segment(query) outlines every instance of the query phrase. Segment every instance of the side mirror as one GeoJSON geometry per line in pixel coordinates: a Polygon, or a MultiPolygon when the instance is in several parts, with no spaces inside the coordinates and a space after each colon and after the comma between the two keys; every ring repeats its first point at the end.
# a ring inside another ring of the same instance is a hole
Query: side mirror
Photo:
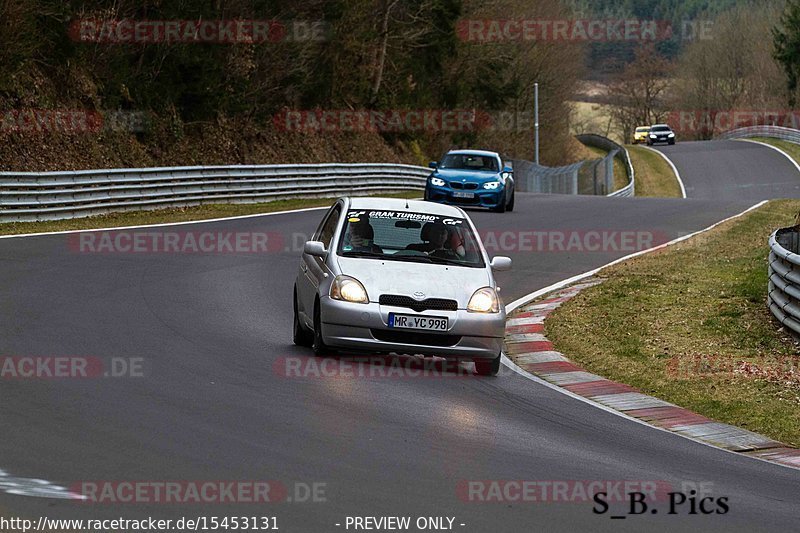
{"type": "Polygon", "coordinates": [[[438,167],[438,163],[435,161],[431,161],[430,163],[429,161],[428,167],[433,169],[437,169],[438,167]]]}
{"type": "Polygon", "coordinates": [[[493,271],[506,271],[510,270],[512,266],[512,262],[511,258],[503,256],[496,256],[491,259],[490,266],[493,271]]]}
{"type": "Polygon", "coordinates": [[[325,247],[323,243],[319,241],[308,241],[304,244],[303,251],[304,253],[313,256],[319,257],[323,257],[327,254],[325,247]]]}

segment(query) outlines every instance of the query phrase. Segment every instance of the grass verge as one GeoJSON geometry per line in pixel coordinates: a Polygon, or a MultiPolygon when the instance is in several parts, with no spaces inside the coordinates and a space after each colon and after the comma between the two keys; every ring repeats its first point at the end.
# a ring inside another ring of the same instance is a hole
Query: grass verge
{"type": "MultiPolygon", "coordinates": [[[[590,165],[586,164],[580,170],[578,188],[580,194],[593,194],[594,188],[594,183],[590,165]]],[[[614,189],[616,192],[628,184],[628,176],[625,175],[625,167],[620,160],[614,157],[614,189]]],[[[586,149],[591,153],[590,157],[601,159],[608,155],[608,151],[592,146],[586,146],[586,149]]]]}
{"type": "Polygon", "coordinates": [[[546,335],[559,350],[591,372],[633,386],[647,393],[717,420],[755,431],[795,446],[800,445],[800,348],[776,323],[766,308],[768,236],[774,229],[792,225],[800,206],[799,200],[773,201],[750,213],[682,243],[609,268],[599,273],[606,283],[587,289],[552,313],[545,324],[546,335]]]}
{"type": "MultiPolygon", "coordinates": [[[[95,216],[75,219],[37,222],[5,223],[0,224],[0,235],[8,235],[117,227],[148,225],[231,217],[315,207],[331,206],[335,198],[315,198],[313,199],[294,199],[252,204],[209,204],[200,206],[129,212],[95,216]]],[[[408,198],[420,198],[419,190],[401,193],[380,195],[385,197],[408,198]]]]}
{"type": "Polygon", "coordinates": [[[645,148],[638,146],[630,145],[626,147],[629,153],[634,170],[636,183],[635,188],[635,196],[648,197],[682,197],[680,187],[676,177],[668,163],[659,155],[645,148]]]}

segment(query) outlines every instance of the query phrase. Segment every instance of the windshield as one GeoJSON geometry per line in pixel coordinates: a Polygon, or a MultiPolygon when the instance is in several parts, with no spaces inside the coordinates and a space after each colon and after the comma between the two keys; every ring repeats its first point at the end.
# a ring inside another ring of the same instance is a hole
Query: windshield
{"type": "Polygon", "coordinates": [[[646,127],[639,127],[634,131],[639,132],[648,132],[650,128],[646,127]]]}
{"type": "Polygon", "coordinates": [[[497,160],[494,156],[467,154],[446,154],[441,163],[440,168],[457,169],[481,171],[490,171],[495,172],[499,171],[497,160]]]}
{"type": "Polygon", "coordinates": [[[670,131],[670,130],[669,126],[655,126],[650,129],[651,132],[666,132],[670,131]]]}
{"type": "Polygon", "coordinates": [[[466,219],[403,211],[366,210],[352,210],[348,212],[338,246],[338,255],[343,256],[373,258],[387,260],[445,264],[472,267],[485,267],[476,238],[466,219]]]}

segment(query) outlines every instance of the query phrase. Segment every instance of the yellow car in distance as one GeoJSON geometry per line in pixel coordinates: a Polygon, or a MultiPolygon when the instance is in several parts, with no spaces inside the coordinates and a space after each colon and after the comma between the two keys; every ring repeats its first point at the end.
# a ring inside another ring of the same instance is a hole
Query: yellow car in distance
{"type": "Polygon", "coordinates": [[[641,126],[635,128],[633,139],[633,144],[646,143],[648,134],[649,134],[650,128],[649,126],[641,126]]]}

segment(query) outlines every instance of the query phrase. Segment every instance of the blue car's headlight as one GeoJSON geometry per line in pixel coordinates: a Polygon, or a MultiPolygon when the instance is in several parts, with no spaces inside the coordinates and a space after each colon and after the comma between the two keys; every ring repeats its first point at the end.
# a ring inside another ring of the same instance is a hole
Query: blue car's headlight
{"type": "Polygon", "coordinates": [[[482,184],[485,189],[493,190],[499,188],[501,182],[497,181],[492,181],[494,182],[489,182],[482,184]]]}
{"type": "Polygon", "coordinates": [[[431,184],[435,186],[444,186],[446,182],[442,179],[435,177],[431,177],[430,180],[431,184]]]}
{"type": "Polygon", "coordinates": [[[675,134],[671,132],[671,133],[668,134],[668,137],[674,137],[675,135],[675,134]]]}

